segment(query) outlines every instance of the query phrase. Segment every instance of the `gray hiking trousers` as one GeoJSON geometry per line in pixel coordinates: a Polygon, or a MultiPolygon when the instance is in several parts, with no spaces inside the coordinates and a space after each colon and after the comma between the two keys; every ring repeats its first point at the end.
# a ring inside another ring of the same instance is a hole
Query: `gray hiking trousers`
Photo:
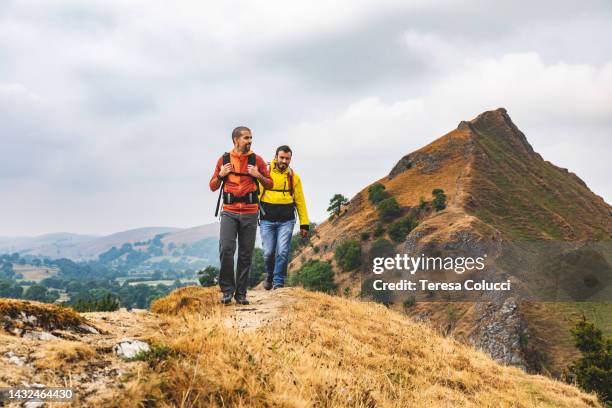
{"type": "Polygon", "coordinates": [[[219,242],[220,268],[219,284],[221,291],[225,294],[233,294],[238,297],[242,296],[246,296],[248,279],[251,265],[251,261],[256,237],[258,218],[258,214],[239,214],[226,211],[222,211],[220,218],[220,238],[219,242]],[[238,242],[238,253],[236,270],[234,272],[234,257],[236,249],[236,239],[238,242]]]}

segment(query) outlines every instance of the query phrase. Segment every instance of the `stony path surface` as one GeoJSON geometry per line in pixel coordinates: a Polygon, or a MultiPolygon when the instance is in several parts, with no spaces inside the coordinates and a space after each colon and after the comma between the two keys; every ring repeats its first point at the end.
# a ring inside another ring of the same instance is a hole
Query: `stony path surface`
{"type": "Polygon", "coordinates": [[[254,330],[266,324],[272,320],[282,318],[283,312],[287,305],[296,300],[288,289],[284,288],[276,290],[267,291],[259,287],[249,291],[247,295],[250,304],[244,306],[233,303],[225,307],[226,315],[224,322],[229,327],[244,330],[254,330]]]}

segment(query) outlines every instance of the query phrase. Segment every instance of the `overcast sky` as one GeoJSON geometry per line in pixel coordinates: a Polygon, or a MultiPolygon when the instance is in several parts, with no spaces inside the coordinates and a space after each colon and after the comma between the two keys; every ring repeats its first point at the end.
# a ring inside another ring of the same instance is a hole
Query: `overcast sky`
{"type": "Polygon", "coordinates": [[[231,147],[230,129],[239,125],[250,126],[254,136],[253,150],[270,160],[278,144],[290,144],[294,150],[293,168],[302,176],[311,219],[323,220],[329,199],[336,191],[350,197],[367,184],[387,174],[400,157],[428,143],[485,110],[504,107],[542,157],[579,175],[596,194],[611,202],[612,78],[612,1],[400,1],[218,2],[143,0],[1,0],[0,9],[0,235],[33,235],[60,231],[101,234],[145,226],[187,227],[212,222],[217,195],[209,191],[208,184],[216,158],[231,147]]]}

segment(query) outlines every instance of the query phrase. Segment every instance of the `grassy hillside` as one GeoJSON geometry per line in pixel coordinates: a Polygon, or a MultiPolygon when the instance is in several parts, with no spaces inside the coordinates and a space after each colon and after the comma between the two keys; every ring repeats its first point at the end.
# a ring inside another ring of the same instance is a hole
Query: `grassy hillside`
{"type": "Polygon", "coordinates": [[[373,303],[364,303],[292,288],[284,290],[292,301],[285,306],[278,318],[254,330],[238,331],[224,324],[224,312],[217,304],[216,291],[193,287],[179,289],[153,305],[151,309],[167,315],[169,324],[163,335],[154,336],[152,340],[166,348],[167,354],[177,356],[154,362],[150,368],[140,373],[141,381],[130,389],[121,406],[134,406],[147,395],[170,405],[201,406],[281,406],[294,407],[317,406],[389,406],[468,406],[561,407],[598,406],[596,400],[572,387],[540,376],[529,375],[518,369],[499,365],[483,354],[450,339],[440,337],[425,325],[415,323],[400,314],[373,303]]]}
{"type": "Polygon", "coordinates": [[[612,208],[600,197],[592,193],[584,182],[575,175],[546,161],[532,149],[524,136],[511,121],[504,109],[483,113],[467,124],[478,147],[474,156],[474,170],[470,189],[472,196],[466,208],[487,223],[500,230],[512,239],[544,239],[570,241],[581,240],[612,240],[612,208]]]}
{"type": "MultiPolygon", "coordinates": [[[[545,161],[531,146],[503,108],[481,114],[470,121],[462,121],[457,128],[424,147],[401,158],[386,177],[372,182],[354,196],[341,216],[326,221],[318,226],[309,246],[299,248],[289,267],[294,272],[308,259],[330,260],[335,270],[338,289],[359,296],[363,282],[371,272],[371,250],[376,239],[384,238],[391,242],[396,253],[443,253],[448,248],[466,248],[467,241],[498,255],[489,258],[491,275],[488,279],[501,280],[511,275],[522,294],[530,292],[545,300],[569,300],[580,298],[587,275],[596,268],[601,290],[582,297],[591,300],[611,301],[612,229],[612,207],[594,193],[574,174],[545,161]],[[394,242],[389,235],[389,223],[380,223],[377,209],[368,199],[368,188],[375,184],[383,184],[388,194],[396,199],[405,215],[418,208],[422,199],[430,201],[433,189],[443,189],[448,198],[447,207],[440,212],[430,211],[420,216],[419,224],[402,242],[394,242]],[[362,267],[346,273],[337,265],[334,255],[336,247],[347,238],[359,242],[362,267]],[[382,233],[378,238],[374,235],[382,224],[382,233]],[[595,247],[600,253],[589,256],[595,247]],[[577,251],[585,242],[590,244],[577,251]]],[[[569,302],[518,305],[515,327],[507,327],[508,333],[520,330],[519,339],[532,339],[520,353],[531,368],[556,375],[578,354],[568,331],[584,308],[582,303],[569,302]],[[561,341],[558,345],[546,340],[545,333],[552,333],[561,341]]],[[[417,306],[407,309],[408,313],[427,320],[445,334],[451,333],[471,344],[479,344],[486,326],[478,322],[483,311],[468,305],[433,303],[419,292],[416,296],[417,306]]],[[[612,314],[587,311],[586,315],[595,319],[604,330],[612,324],[612,314]]],[[[392,307],[401,312],[406,295],[396,294],[392,307]]],[[[504,301],[499,295],[496,299],[486,298],[483,302],[495,300],[498,308],[504,301]]],[[[506,348],[507,344],[494,344],[490,350],[506,348]]],[[[603,302],[595,310],[610,310],[603,302]]],[[[498,317],[490,315],[491,323],[498,317]]]]}

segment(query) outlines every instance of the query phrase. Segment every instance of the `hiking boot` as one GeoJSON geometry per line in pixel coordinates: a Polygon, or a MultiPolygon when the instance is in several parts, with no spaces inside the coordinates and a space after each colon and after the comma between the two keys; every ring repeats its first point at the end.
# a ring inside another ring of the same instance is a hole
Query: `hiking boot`
{"type": "Polygon", "coordinates": [[[246,296],[236,296],[235,299],[236,303],[242,305],[247,305],[250,303],[247,299],[246,296]]]}
{"type": "Polygon", "coordinates": [[[233,295],[230,293],[224,293],[221,298],[220,303],[226,305],[230,303],[232,303],[231,302],[233,295]]]}
{"type": "Polygon", "coordinates": [[[276,284],[278,285],[274,285],[273,288],[274,290],[279,289],[284,287],[284,285],[282,284],[276,284]]]}
{"type": "Polygon", "coordinates": [[[267,290],[271,290],[272,288],[272,281],[269,280],[265,280],[263,284],[264,289],[267,290]]]}

